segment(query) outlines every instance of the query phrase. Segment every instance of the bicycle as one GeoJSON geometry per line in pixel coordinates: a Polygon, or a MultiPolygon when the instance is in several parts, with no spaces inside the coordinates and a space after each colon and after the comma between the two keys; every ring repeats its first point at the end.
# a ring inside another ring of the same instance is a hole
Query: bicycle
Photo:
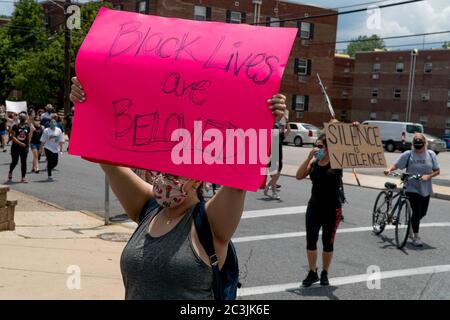
{"type": "Polygon", "coordinates": [[[390,176],[396,177],[400,177],[403,185],[401,189],[397,191],[397,184],[386,182],[385,185],[386,190],[381,191],[376,198],[372,215],[372,222],[373,232],[377,235],[381,234],[385,229],[386,225],[391,224],[395,226],[395,232],[397,248],[402,249],[406,243],[410,231],[411,225],[410,226],[412,212],[410,203],[406,194],[407,183],[411,180],[420,180],[422,175],[411,175],[407,173],[391,173],[390,176]],[[397,197],[397,200],[393,206],[393,202],[397,197]],[[405,233],[401,233],[404,229],[405,233]]]}

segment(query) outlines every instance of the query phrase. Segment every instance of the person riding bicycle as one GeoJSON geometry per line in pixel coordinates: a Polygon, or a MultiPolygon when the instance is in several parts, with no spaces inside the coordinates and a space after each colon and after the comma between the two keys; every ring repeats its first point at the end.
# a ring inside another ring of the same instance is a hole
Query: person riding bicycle
{"type": "Polygon", "coordinates": [[[436,155],[432,150],[427,150],[427,140],[422,133],[416,133],[413,138],[413,148],[403,153],[397,161],[385,171],[386,176],[397,169],[403,170],[405,168],[407,173],[414,175],[421,175],[421,180],[412,180],[408,182],[406,193],[410,201],[412,212],[411,222],[412,232],[411,236],[413,245],[418,246],[423,246],[422,242],[419,236],[419,230],[420,220],[425,216],[427,212],[432,191],[432,178],[440,174],[440,170],[436,155]]]}

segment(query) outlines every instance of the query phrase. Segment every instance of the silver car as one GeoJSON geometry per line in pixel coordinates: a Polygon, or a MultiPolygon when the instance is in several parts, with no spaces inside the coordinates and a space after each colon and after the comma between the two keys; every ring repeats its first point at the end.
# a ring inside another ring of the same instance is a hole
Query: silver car
{"type": "Polygon", "coordinates": [[[433,150],[436,154],[436,155],[440,153],[441,152],[446,152],[447,148],[446,142],[444,140],[440,139],[439,138],[428,134],[424,134],[425,138],[426,137],[428,144],[428,149],[433,150]]]}
{"type": "Polygon", "coordinates": [[[313,125],[305,123],[289,122],[288,125],[288,132],[285,138],[285,144],[293,144],[296,146],[300,147],[306,144],[314,145],[317,139],[319,129],[313,125]]]}

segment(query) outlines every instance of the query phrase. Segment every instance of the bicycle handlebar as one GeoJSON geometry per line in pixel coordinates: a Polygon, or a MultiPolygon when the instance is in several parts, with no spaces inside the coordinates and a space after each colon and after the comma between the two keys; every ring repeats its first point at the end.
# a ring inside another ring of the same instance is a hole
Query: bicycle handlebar
{"type": "Polygon", "coordinates": [[[403,181],[416,180],[421,180],[422,178],[422,174],[412,175],[408,173],[402,173],[392,172],[387,176],[397,177],[401,177],[402,182],[403,181]]]}

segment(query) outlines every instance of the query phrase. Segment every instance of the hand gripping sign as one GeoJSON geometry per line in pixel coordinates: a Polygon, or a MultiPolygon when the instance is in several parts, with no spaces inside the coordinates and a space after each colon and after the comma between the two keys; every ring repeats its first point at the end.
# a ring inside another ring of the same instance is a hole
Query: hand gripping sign
{"type": "Polygon", "coordinates": [[[76,106],[70,149],[70,153],[99,162],[104,162],[168,173],[185,177],[253,191],[257,190],[265,178],[261,173],[269,161],[271,133],[274,120],[266,100],[278,92],[282,75],[296,34],[296,28],[275,28],[166,18],[112,10],[102,8],[93,24],[80,49],[76,61],[76,72],[86,94],[86,102],[76,106]]]}

